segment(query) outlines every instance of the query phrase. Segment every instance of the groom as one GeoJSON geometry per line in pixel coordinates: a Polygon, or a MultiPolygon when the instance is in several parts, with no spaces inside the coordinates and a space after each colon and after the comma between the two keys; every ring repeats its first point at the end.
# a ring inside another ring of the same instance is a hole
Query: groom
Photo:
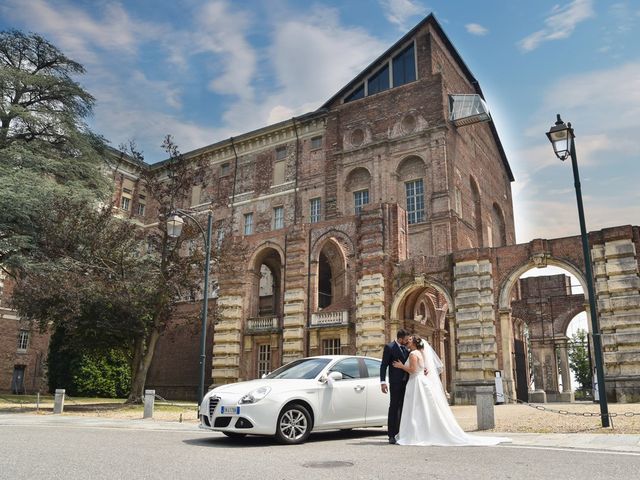
{"type": "Polygon", "coordinates": [[[400,421],[402,410],[404,397],[408,376],[405,371],[393,366],[393,362],[398,360],[403,363],[407,360],[409,353],[406,346],[410,340],[410,334],[406,331],[402,329],[398,330],[396,340],[384,346],[382,361],[380,369],[380,378],[382,394],[390,393],[390,404],[388,414],[388,435],[390,444],[396,444],[395,437],[399,430],[400,421]],[[387,368],[389,371],[388,376],[389,380],[387,385],[387,368]]]}

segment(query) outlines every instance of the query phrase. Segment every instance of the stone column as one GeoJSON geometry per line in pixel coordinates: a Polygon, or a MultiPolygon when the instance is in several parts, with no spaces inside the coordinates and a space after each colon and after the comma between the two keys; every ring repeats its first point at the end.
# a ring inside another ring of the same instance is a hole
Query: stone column
{"type": "MultiPolygon", "coordinates": [[[[499,311],[500,319],[500,323],[502,355],[502,363],[503,367],[502,374],[502,381],[506,396],[510,399],[515,399],[516,395],[514,374],[515,370],[514,362],[513,341],[513,333],[511,313],[511,309],[503,309],[499,311]]],[[[504,399],[508,402],[510,400],[504,399]]]]}
{"type": "Polygon", "coordinates": [[[356,288],[356,320],[355,324],[356,338],[356,349],[358,354],[380,357],[382,350],[381,345],[385,344],[385,303],[384,278],[382,274],[365,275],[358,280],[356,288]]]}
{"type": "Polygon", "coordinates": [[[592,253],[599,320],[602,337],[605,377],[607,396],[612,400],[623,403],[640,401],[640,279],[637,253],[633,242],[634,234],[633,227],[628,226],[602,230],[602,244],[593,245],[592,253]]]}
{"type": "Polygon", "coordinates": [[[283,339],[283,365],[297,359],[304,357],[305,312],[305,302],[306,298],[305,289],[296,289],[286,290],[284,297],[283,339]]]}
{"type": "Polygon", "coordinates": [[[497,345],[494,312],[494,297],[492,275],[492,266],[489,260],[458,261],[454,266],[454,300],[456,308],[457,366],[454,392],[455,391],[455,404],[475,404],[475,386],[494,385],[494,373],[497,368],[497,345]]]}
{"type": "MultiPolygon", "coordinates": [[[[569,361],[567,339],[564,339],[556,342],[558,353],[559,365],[561,372],[563,386],[562,391],[563,394],[568,394],[572,392],[571,383],[571,379],[569,361]]],[[[570,401],[568,400],[562,400],[565,401],[570,401]]]]}
{"type": "Polygon", "coordinates": [[[241,333],[243,314],[243,296],[226,294],[220,296],[218,300],[218,306],[220,313],[218,322],[214,327],[214,338],[212,368],[213,385],[219,385],[226,384],[235,382],[239,380],[239,373],[241,338],[241,333]]]}

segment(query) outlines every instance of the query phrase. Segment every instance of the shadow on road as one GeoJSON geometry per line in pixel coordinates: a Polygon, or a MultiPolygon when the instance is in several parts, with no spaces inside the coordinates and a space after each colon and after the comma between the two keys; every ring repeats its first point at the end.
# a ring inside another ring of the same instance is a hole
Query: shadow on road
{"type": "MultiPolygon", "coordinates": [[[[274,446],[287,447],[290,445],[283,445],[277,442],[273,437],[265,436],[247,436],[243,438],[231,438],[213,432],[211,437],[199,437],[182,441],[189,445],[214,448],[235,448],[270,447],[274,446]]],[[[368,439],[369,441],[362,442],[357,440],[351,444],[364,445],[388,445],[386,438],[386,430],[376,429],[360,429],[358,430],[340,430],[325,432],[312,433],[306,442],[307,444],[319,442],[353,440],[368,439]],[[375,440],[371,437],[379,437],[383,436],[381,440],[375,440]]]]}

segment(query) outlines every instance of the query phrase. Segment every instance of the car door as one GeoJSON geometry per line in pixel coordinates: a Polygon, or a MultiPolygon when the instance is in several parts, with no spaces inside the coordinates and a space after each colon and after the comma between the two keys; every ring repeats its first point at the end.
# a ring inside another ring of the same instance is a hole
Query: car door
{"type": "Polygon", "coordinates": [[[369,426],[381,426],[386,425],[389,405],[389,394],[382,394],[379,377],[381,361],[370,358],[364,358],[365,370],[368,376],[364,381],[367,401],[366,408],[366,424],[369,426]]]}
{"type": "Polygon", "coordinates": [[[317,428],[344,428],[365,425],[366,405],[367,400],[364,382],[358,358],[350,357],[339,361],[330,368],[327,373],[340,372],[343,376],[342,380],[330,381],[326,383],[321,395],[320,407],[322,414],[321,425],[316,425],[317,428]]]}

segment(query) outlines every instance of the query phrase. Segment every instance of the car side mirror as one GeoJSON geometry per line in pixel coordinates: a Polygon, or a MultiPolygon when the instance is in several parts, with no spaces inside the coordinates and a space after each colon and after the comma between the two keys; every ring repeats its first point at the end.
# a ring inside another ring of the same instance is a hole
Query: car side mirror
{"type": "Polygon", "coordinates": [[[261,377],[263,379],[267,377],[271,372],[266,372],[268,373],[264,373],[261,377]]]}
{"type": "Polygon", "coordinates": [[[333,371],[329,373],[328,377],[329,379],[334,381],[338,381],[343,379],[343,376],[341,372],[335,371],[333,371]]]}

